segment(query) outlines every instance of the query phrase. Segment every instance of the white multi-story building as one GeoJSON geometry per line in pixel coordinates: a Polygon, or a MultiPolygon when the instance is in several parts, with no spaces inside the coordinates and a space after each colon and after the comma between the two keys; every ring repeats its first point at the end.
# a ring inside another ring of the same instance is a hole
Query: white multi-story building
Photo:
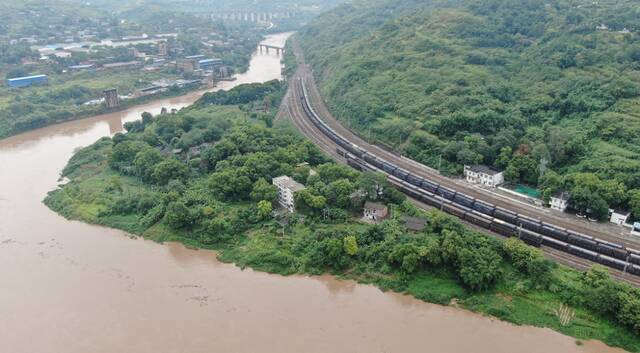
{"type": "Polygon", "coordinates": [[[556,210],[563,212],[567,209],[569,202],[569,200],[570,196],[568,192],[564,191],[562,192],[558,192],[551,196],[550,203],[550,208],[556,210]]]}
{"type": "Polygon", "coordinates": [[[294,197],[295,193],[306,188],[303,185],[297,182],[288,176],[281,176],[279,177],[273,178],[272,183],[277,187],[278,191],[278,201],[281,206],[291,212],[295,212],[295,202],[294,197]]]}
{"type": "Polygon", "coordinates": [[[627,211],[623,211],[611,209],[609,210],[610,214],[610,222],[619,225],[624,225],[630,217],[631,213],[627,211]]]}
{"type": "Polygon", "coordinates": [[[492,187],[496,187],[504,182],[504,176],[502,171],[499,171],[483,165],[476,165],[470,166],[464,165],[464,175],[467,181],[474,184],[480,184],[484,186],[492,187]]]}

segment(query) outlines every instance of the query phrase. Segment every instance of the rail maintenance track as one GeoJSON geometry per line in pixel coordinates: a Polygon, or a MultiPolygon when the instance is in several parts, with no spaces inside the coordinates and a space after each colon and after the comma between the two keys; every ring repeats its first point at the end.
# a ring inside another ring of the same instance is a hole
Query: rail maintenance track
{"type": "MultiPolygon", "coordinates": [[[[640,276],[640,251],[609,241],[592,237],[525,216],[474,198],[430,180],[411,170],[406,170],[367,150],[354,144],[339,134],[320,117],[312,106],[309,94],[303,77],[296,77],[292,82],[292,86],[283,107],[293,119],[298,128],[314,142],[334,157],[342,157],[352,166],[359,169],[384,172],[394,184],[410,196],[433,207],[440,207],[443,211],[453,214],[470,223],[505,236],[516,236],[531,245],[544,247],[549,257],[581,269],[587,268],[591,261],[603,264],[612,268],[614,277],[636,284],[640,283],[637,277],[630,278],[629,273],[640,276]],[[334,149],[336,145],[342,147],[344,151],[334,149]],[[562,253],[574,255],[568,257],[562,253]]],[[[405,159],[393,154],[394,162],[405,159]]]]}

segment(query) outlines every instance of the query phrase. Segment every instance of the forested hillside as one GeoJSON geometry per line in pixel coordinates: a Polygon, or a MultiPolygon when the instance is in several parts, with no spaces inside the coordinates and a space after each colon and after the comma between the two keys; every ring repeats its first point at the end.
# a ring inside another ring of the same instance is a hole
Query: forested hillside
{"type": "Polygon", "coordinates": [[[605,216],[607,206],[633,209],[640,216],[640,19],[640,4],[634,1],[500,0],[468,1],[406,1],[357,2],[342,6],[324,15],[300,32],[300,41],[330,109],[340,118],[363,135],[391,145],[412,157],[447,174],[461,174],[463,164],[482,163],[506,170],[506,179],[539,187],[547,198],[554,192],[565,188],[573,193],[573,207],[579,211],[589,210],[597,217],[605,216]]]}

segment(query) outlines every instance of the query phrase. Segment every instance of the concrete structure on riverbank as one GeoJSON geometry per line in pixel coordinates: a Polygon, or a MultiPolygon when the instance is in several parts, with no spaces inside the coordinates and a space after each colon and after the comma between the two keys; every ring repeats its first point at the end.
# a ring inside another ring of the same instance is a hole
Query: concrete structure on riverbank
{"type": "Polygon", "coordinates": [[[104,91],[104,95],[106,108],[111,109],[118,108],[120,105],[120,100],[119,98],[117,89],[113,88],[115,89],[109,89],[104,91]]]}

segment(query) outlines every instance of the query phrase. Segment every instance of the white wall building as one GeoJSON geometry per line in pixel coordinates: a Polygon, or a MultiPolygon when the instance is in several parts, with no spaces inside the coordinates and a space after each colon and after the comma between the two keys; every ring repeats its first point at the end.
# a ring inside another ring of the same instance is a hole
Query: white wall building
{"type": "Polygon", "coordinates": [[[616,210],[610,209],[610,222],[618,225],[622,225],[626,223],[630,216],[630,212],[616,210]]]}
{"type": "Polygon", "coordinates": [[[484,186],[492,187],[496,187],[504,182],[504,176],[502,171],[499,171],[483,165],[476,165],[470,166],[464,165],[464,175],[467,181],[474,184],[480,184],[484,186]]]}
{"type": "Polygon", "coordinates": [[[278,191],[278,200],[279,204],[290,212],[295,212],[295,207],[294,194],[298,191],[305,189],[304,185],[297,182],[291,178],[287,176],[281,176],[279,177],[273,178],[272,183],[277,187],[278,191]]]}
{"type": "Polygon", "coordinates": [[[568,192],[564,191],[562,192],[555,193],[552,197],[551,195],[550,204],[550,208],[556,210],[563,212],[566,210],[569,204],[569,200],[570,196],[568,192]]]}

